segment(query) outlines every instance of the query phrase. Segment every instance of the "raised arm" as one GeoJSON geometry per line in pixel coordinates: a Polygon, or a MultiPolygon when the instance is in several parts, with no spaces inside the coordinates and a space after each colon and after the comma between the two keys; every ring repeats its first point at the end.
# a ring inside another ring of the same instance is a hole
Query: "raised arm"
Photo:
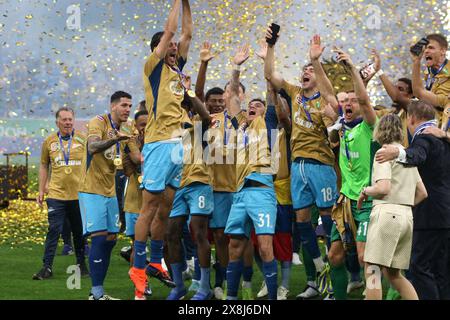
{"type": "Polygon", "coordinates": [[[208,42],[204,42],[200,51],[200,59],[201,61],[197,78],[195,88],[195,93],[198,98],[203,102],[205,102],[204,89],[205,88],[206,76],[207,68],[210,60],[211,60],[216,56],[211,53],[211,44],[208,42]]]}
{"type": "MultiPolygon", "coordinates": [[[[406,110],[407,107],[411,100],[401,95],[399,90],[398,89],[390,80],[386,74],[382,73],[379,77],[386,91],[392,100],[394,102],[399,104],[402,108],[406,110]]],[[[382,69],[381,64],[381,59],[379,53],[374,49],[372,49],[372,55],[374,60],[376,73],[377,73],[382,69]]]]}
{"type": "Polygon", "coordinates": [[[179,44],[179,55],[185,60],[187,60],[190,44],[192,40],[193,32],[193,26],[192,15],[189,0],[182,0],[182,6],[183,10],[182,15],[182,31],[179,44]]]}
{"type": "Polygon", "coordinates": [[[377,117],[374,109],[372,108],[368,94],[362,79],[358,71],[347,53],[343,52],[342,50],[335,47],[334,51],[338,53],[338,62],[345,61],[347,66],[350,70],[354,87],[355,93],[357,97],[359,103],[362,116],[364,121],[371,126],[375,125],[377,117]]]}
{"type": "Polygon", "coordinates": [[[338,102],[335,96],[334,92],[333,87],[325,72],[319,59],[321,56],[325,48],[321,44],[321,39],[319,35],[314,35],[313,39],[310,42],[310,56],[311,62],[313,66],[318,88],[321,94],[332,107],[338,112],[338,102]]]}
{"type": "MultiPolygon", "coordinates": [[[[272,84],[276,91],[278,91],[282,88],[284,81],[281,75],[275,71],[274,61],[275,61],[274,45],[268,45],[267,53],[264,65],[264,75],[267,81],[268,81],[272,84]]],[[[266,40],[267,40],[272,38],[272,32],[269,26],[266,31],[266,40]]]]}
{"type": "Polygon", "coordinates": [[[229,99],[229,104],[228,108],[230,116],[233,117],[237,115],[241,110],[241,106],[239,96],[239,86],[240,68],[243,63],[249,58],[249,46],[250,45],[246,44],[238,49],[233,59],[233,67],[231,80],[229,85],[231,93],[229,99]]]}
{"type": "MultiPolygon", "coordinates": [[[[177,31],[178,25],[178,20],[180,13],[180,0],[174,0],[174,4],[170,11],[165,27],[164,32],[158,45],[155,49],[155,53],[161,60],[165,57],[171,41],[172,41],[174,36],[177,31]]],[[[180,39],[180,55],[181,53],[181,41],[180,39]]]]}
{"type": "Polygon", "coordinates": [[[439,100],[437,95],[430,91],[426,90],[423,84],[421,77],[421,61],[425,47],[419,57],[412,54],[411,55],[413,61],[412,68],[412,87],[414,96],[420,100],[422,100],[434,106],[439,106],[439,100]]]}

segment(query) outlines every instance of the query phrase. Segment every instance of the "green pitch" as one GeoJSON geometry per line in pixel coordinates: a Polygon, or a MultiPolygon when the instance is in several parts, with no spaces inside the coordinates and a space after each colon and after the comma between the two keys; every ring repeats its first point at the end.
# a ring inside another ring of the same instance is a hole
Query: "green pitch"
{"type": "MultiPolygon", "coordinates": [[[[0,246],[0,295],[0,300],[7,299],[18,299],[27,300],[31,299],[56,300],[62,299],[67,300],[87,299],[90,287],[90,278],[82,278],[80,289],[67,289],[67,280],[72,275],[66,273],[68,267],[75,263],[75,256],[56,256],[53,268],[53,277],[42,281],[32,280],[32,275],[40,269],[43,251],[43,246],[24,244],[14,248],[5,244],[0,246]]],[[[119,254],[121,247],[130,245],[127,240],[120,240],[114,250],[112,256],[109,271],[104,285],[106,293],[116,298],[125,299],[134,299],[134,293],[132,285],[127,273],[129,268],[125,260],[119,254]]],[[[302,265],[292,267],[289,299],[293,299],[305,286],[306,282],[304,269],[302,265]]],[[[169,289],[156,280],[151,278],[150,282],[153,292],[151,299],[165,299],[169,293],[169,289]]],[[[253,280],[253,290],[255,298],[260,287],[263,277],[255,265],[253,280]]],[[[351,293],[348,299],[362,299],[362,288],[351,293]]],[[[212,270],[210,283],[214,284],[214,270],[212,270]]],[[[187,287],[191,284],[189,280],[185,282],[187,287]]],[[[57,251],[58,255],[62,251],[60,246],[57,251]]],[[[187,298],[191,297],[193,293],[188,294],[187,298]]]]}

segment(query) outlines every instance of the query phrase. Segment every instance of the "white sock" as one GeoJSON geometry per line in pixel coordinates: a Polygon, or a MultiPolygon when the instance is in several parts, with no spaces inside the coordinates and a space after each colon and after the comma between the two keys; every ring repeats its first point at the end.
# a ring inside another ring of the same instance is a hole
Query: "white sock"
{"type": "Polygon", "coordinates": [[[323,257],[319,257],[314,259],[313,260],[314,264],[317,272],[321,272],[325,267],[325,264],[322,258],[323,257]]]}

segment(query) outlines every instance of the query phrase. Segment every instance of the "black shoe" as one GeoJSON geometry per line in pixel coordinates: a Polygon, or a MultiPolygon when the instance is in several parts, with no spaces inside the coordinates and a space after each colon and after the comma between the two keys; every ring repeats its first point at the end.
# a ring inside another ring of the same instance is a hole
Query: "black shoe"
{"type": "Polygon", "coordinates": [[[32,279],[35,280],[42,280],[47,279],[51,277],[52,277],[52,272],[51,268],[45,267],[43,267],[39,272],[33,275],[32,279]]]}
{"type": "Polygon", "coordinates": [[[86,264],[84,263],[80,264],[78,264],[78,265],[80,269],[80,273],[82,277],[85,277],[90,276],[90,273],[88,269],[86,264]]]}
{"type": "Polygon", "coordinates": [[[175,288],[176,286],[169,274],[165,271],[161,269],[161,266],[157,267],[156,267],[151,264],[149,264],[146,268],[146,273],[148,276],[153,277],[157,279],[170,288],[175,288]]]}
{"type": "Polygon", "coordinates": [[[131,257],[132,247],[125,247],[123,248],[122,248],[120,252],[120,256],[125,259],[128,263],[130,263],[131,257]]]}
{"type": "Polygon", "coordinates": [[[119,233],[123,234],[124,232],[125,234],[126,229],[126,225],[125,223],[121,223],[120,230],[119,228],[119,233]]]}

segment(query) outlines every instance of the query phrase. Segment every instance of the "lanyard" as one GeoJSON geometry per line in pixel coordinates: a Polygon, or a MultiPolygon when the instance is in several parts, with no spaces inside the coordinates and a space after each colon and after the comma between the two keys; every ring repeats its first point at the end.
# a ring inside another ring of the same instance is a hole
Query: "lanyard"
{"type": "Polygon", "coordinates": [[[72,141],[72,139],[74,135],[74,130],[73,130],[69,138],[68,147],[67,155],[66,153],[62,142],[62,137],[59,131],[58,130],[58,135],[61,149],[63,154],[66,166],[68,166],[70,157],[70,152],[72,141]]]}
{"type": "Polygon", "coordinates": [[[309,122],[313,123],[311,115],[308,110],[307,106],[307,102],[314,100],[320,97],[320,92],[317,92],[312,96],[308,98],[303,95],[302,95],[301,99],[301,103],[308,119],[309,121],[309,122]]]}
{"type": "MultiPolygon", "coordinates": [[[[111,115],[109,112],[108,116],[111,126],[115,131],[119,131],[118,129],[115,125],[113,121],[112,120],[111,115]]],[[[116,158],[120,158],[120,142],[116,142],[116,158]]]]}
{"type": "Polygon", "coordinates": [[[188,91],[188,88],[185,87],[183,81],[186,77],[187,76],[178,69],[178,68],[171,66],[169,66],[172,70],[176,72],[180,78],[180,83],[185,90],[186,91],[188,91]]]}
{"type": "Polygon", "coordinates": [[[448,62],[447,58],[435,73],[431,67],[428,67],[428,71],[429,73],[426,82],[426,88],[429,92],[430,91],[436,79],[435,76],[439,74],[441,72],[448,62]]]}
{"type": "Polygon", "coordinates": [[[349,123],[345,123],[344,119],[341,120],[342,126],[342,134],[344,142],[346,157],[348,159],[348,163],[351,170],[352,167],[352,164],[350,155],[349,146],[349,142],[347,139],[346,135],[346,131],[355,127],[360,124],[363,120],[362,118],[359,118],[349,123]]]}
{"type": "Polygon", "coordinates": [[[425,122],[418,126],[415,131],[412,138],[411,143],[414,141],[415,137],[423,132],[426,128],[431,127],[436,127],[437,125],[437,124],[436,120],[431,120],[426,122],[425,122]]]}
{"type": "Polygon", "coordinates": [[[228,114],[226,109],[224,112],[224,139],[223,143],[225,147],[228,143],[229,137],[227,134],[228,127],[227,126],[228,118],[228,114]]]}

